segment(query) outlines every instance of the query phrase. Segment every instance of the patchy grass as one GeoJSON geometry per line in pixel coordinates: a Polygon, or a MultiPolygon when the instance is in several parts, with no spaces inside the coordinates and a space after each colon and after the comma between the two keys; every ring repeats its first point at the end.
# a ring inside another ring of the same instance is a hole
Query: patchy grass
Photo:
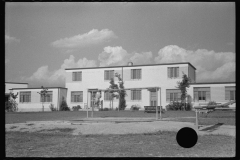
{"type": "MultiPolygon", "coordinates": [[[[54,112],[15,112],[11,113],[9,112],[5,113],[5,119],[6,124],[17,123],[23,123],[27,121],[42,121],[63,120],[77,120],[85,118],[87,114],[86,111],[73,112],[69,111],[58,111],[54,112]]],[[[208,114],[207,117],[204,115],[200,115],[199,118],[199,124],[205,125],[209,125],[217,123],[223,123],[226,125],[235,125],[235,114],[237,114],[233,111],[216,111],[208,114]]],[[[153,118],[157,117],[155,113],[145,113],[142,111],[138,111],[134,112],[130,111],[97,111],[99,112],[94,112],[94,117],[100,117],[104,118],[109,117],[119,117],[132,118],[136,117],[149,118],[153,118]]],[[[162,113],[162,118],[179,118],[174,120],[175,121],[191,122],[195,123],[195,112],[193,111],[168,111],[163,114],[162,113]],[[192,118],[183,118],[185,117],[194,117],[192,118]]],[[[91,116],[91,112],[89,112],[89,116],[91,116]]]]}
{"type": "Polygon", "coordinates": [[[71,128],[56,128],[52,129],[44,129],[36,132],[43,133],[70,133],[75,129],[71,128]]]}
{"type": "Polygon", "coordinates": [[[18,128],[16,127],[18,126],[14,126],[10,127],[10,129],[18,128]]]}
{"type": "Polygon", "coordinates": [[[41,133],[13,132],[6,132],[6,156],[9,157],[182,157],[224,157],[235,156],[235,138],[228,136],[214,136],[210,135],[206,136],[199,136],[197,144],[193,148],[187,149],[179,146],[176,140],[176,132],[159,132],[148,134],[111,135],[80,135],[74,136],[67,133],[71,130],[68,129],[60,133],[51,133],[45,134],[41,133]]]}

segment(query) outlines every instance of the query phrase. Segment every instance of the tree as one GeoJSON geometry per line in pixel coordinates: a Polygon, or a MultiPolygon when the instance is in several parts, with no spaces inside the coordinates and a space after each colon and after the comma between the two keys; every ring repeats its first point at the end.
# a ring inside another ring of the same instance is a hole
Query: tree
{"type": "Polygon", "coordinates": [[[110,83],[109,89],[111,90],[108,92],[111,93],[111,98],[110,103],[112,103],[112,110],[113,108],[113,99],[116,98],[114,97],[119,98],[119,95],[115,94],[119,92],[117,91],[112,91],[111,89],[119,89],[117,83],[116,85],[113,78],[111,78],[110,83]]]}
{"type": "Polygon", "coordinates": [[[62,101],[59,109],[61,111],[70,111],[70,109],[67,104],[64,97],[62,97],[62,101]]]}
{"type": "Polygon", "coordinates": [[[42,103],[42,110],[44,113],[44,104],[43,106],[45,99],[45,97],[49,96],[47,94],[47,90],[49,89],[42,87],[44,86],[40,87],[43,89],[39,92],[36,92],[40,94],[42,103]]]}
{"type": "Polygon", "coordinates": [[[10,112],[14,112],[18,110],[18,106],[17,108],[18,105],[15,100],[17,98],[18,94],[18,93],[14,95],[15,94],[11,92],[9,93],[9,97],[10,99],[6,102],[5,103],[5,110],[9,112],[10,110],[10,112]]]}
{"type": "Polygon", "coordinates": [[[185,100],[187,96],[187,88],[191,87],[190,86],[191,79],[188,77],[187,77],[186,73],[185,75],[183,71],[182,81],[179,82],[178,80],[177,85],[176,89],[177,88],[181,90],[181,103],[184,104],[185,102],[185,100]]]}
{"type": "MultiPolygon", "coordinates": [[[[119,108],[118,106],[119,110],[125,110],[126,106],[127,106],[126,103],[125,97],[127,94],[126,95],[126,90],[119,90],[119,108]]],[[[119,83],[119,87],[120,89],[124,89],[124,83],[121,77],[120,78],[120,74],[117,74],[114,76],[118,77],[119,83]]]]}

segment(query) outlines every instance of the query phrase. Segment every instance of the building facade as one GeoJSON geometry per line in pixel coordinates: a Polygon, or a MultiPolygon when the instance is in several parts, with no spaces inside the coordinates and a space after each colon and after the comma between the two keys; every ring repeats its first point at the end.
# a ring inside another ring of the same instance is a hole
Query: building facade
{"type": "Polygon", "coordinates": [[[52,104],[58,111],[61,104],[63,97],[66,101],[67,93],[67,88],[57,87],[48,87],[47,93],[48,94],[44,97],[39,94],[41,92],[42,88],[15,88],[9,89],[15,94],[19,93],[18,94],[18,98],[17,96],[16,101],[18,104],[18,111],[21,112],[34,112],[47,111],[51,111],[50,107],[48,107],[52,104]]]}
{"type": "Polygon", "coordinates": [[[109,88],[110,84],[110,79],[114,77],[115,84],[118,84],[118,78],[114,76],[116,73],[120,75],[123,80],[125,89],[131,88],[130,90],[126,90],[127,96],[125,97],[127,106],[126,110],[131,108],[131,106],[137,104],[141,106],[141,109],[144,109],[144,106],[156,105],[156,102],[164,108],[172,101],[179,101],[182,93],[176,88],[177,82],[182,80],[183,74],[186,74],[191,80],[190,88],[188,88],[188,99],[192,104],[193,106],[202,103],[206,103],[210,101],[215,101],[218,103],[222,103],[235,99],[235,83],[196,83],[196,68],[190,63],[171,63],[147,65],[138,65],[122,66],[104,67],[82,68],[74,68],[66,69],[66,88],[68,88],[67,95],[67,103],[70,108],[79,104],[83,108],[87,106],[92,107],[94,106],[94,97],[97,93],[101,93],[101,99],[103,108],[114,108],[118,107],[118,99],[114,98],[112,107],[110,100],[110,94],[103,90],[109,88]],[[159,87],[159,90],[149,89],[152,87],[159,87]]]}

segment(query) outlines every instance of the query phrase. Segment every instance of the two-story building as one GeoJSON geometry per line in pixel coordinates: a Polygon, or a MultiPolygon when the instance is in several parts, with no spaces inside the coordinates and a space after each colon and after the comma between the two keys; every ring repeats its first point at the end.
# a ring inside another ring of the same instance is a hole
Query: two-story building
{"type": "MultiPolygon", "coordinates": [[[[98,67],[86,68],[74,68],[66,69],[66,88],[68,88],[67,95],[67,102],[70,107],[81,105],[83,108],[86,103],[89,107],[93,106],[93,95],[95,95],[97,91],[101,90],[101,100],[103,100],[103,107],[107,108],[111,107],[110,98],[110,93],[103,90],[109,88],[110,84],[110,79],[114,78],[116,84],[118,84],[118,78],[114,76],[117,72],[121,77],[123,79],[125,88],[131,88],[131,90],[126,90],[127,96],[125,97],[128,110],[133,104],[138,104],[142,107],[156,104],[156,97],[158,101],[158,104],[164,107],[172,101],[180,100],[181,92],[176,88],[177,82],[182,80],[183,73],[187,75],[191,80],[191,84],[188,90],[188,98],[193,103],[216,101],[222,103],[234,99],[235,101],[235,83],[196,83],[196,68],[190,63],[184,62],[182,63],[169,63],[145,65],[132,65],[132,64],[125,66],[98,67]],[[161,88],[157,92],[150,88],[153,87],[157,87],[161,88]]],[[[118,101],[116,98],[113,102],[113,108],[118,107],[118,101]]]]}

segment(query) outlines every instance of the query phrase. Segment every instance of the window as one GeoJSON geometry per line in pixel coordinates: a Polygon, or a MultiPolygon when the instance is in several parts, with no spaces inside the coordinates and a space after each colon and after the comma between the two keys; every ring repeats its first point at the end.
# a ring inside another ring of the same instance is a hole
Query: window
{"type": "Polygon", "coordinates": [[[181,91],[178,89],[167,89],[166,92],[166,101],[170,102],[173,101],[180,101],[181,99],[181,91]]]}
{"type": "Polygon", "coordinates": [[[111,80],[111,78],[114,78],[114,70],[105,70],[104,73],[104,80],[111,80]]]}
{"type": "Polygon", "coordinates": [[[195,102],[202,101],[209,101],[211,100],[210,95],[210,87],[194,87],[194,100],[195,102]]]}
{"type": "Polygon", "coordinates": [[[131,90],[131,100],[141,100],[141,90],[131,90]]]}
{"type": "Polygon", "coordinates": [[[44,102],[52,102],[52,91],[47,91],[47,92],[45,96],[41,95],[39,96],[41,96],[41,100],[39,101],[44,102]]]}
{"type": "Polygon", "coordinates": [[[72,91],[71,94],[71,102],[83,102],[83,91],[72,91]]]}
{"type": "Polygon", "coordinates": [[[82,72],[73,72],[72,75],[72,80],[75,81],[82,81],[82,72]]]}
{"type": "Polygon", "coordinates": [[[230,87],[229,85],[229,87],[225,87],[225,100],[235,100],[235,86],[230,87]]]}
{"type": "Polygon", "coordinates": [[[175,78],[179,77],[179,67],[168,67],[168,78],[175,78]]]}
{"type": "Polygon", "coordinates": [[[20,102],[31,102],[31,91],[26,91],[28,92],[20,92],[20,102]]]}
{"type": "Polygon", "coordinates": [[[111,94],[112,95],[110,92],[104,92],[104,100],[110,101],[111,100],[112,100],[111,94]]]}
{"type": "Polygon", "coordinates": [[[132,69],[131,72],[131,79],[141,79],[141,69],[132,69]]]}

